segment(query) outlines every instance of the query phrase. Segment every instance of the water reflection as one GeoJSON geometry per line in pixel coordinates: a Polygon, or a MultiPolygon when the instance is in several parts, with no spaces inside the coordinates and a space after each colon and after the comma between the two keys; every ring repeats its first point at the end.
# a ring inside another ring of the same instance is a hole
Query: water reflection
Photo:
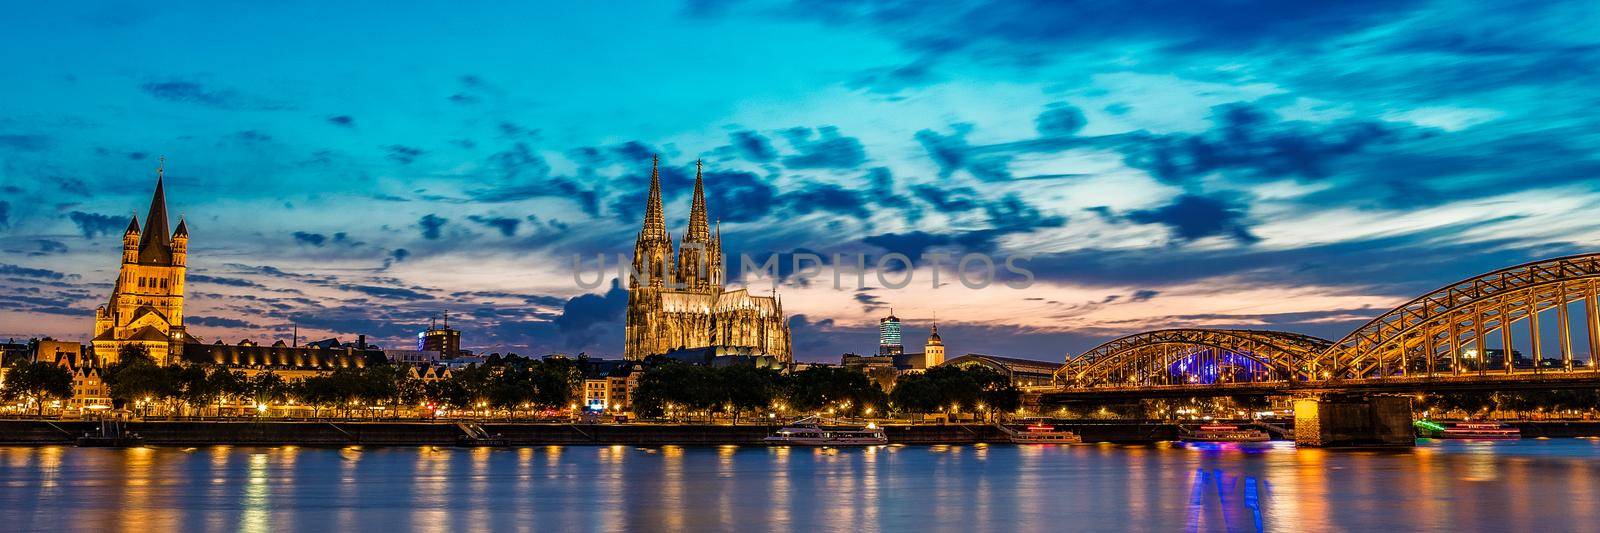
{"type": "Polygon", "coordinates": [[[737,447],[542,447],[505,450],[441,448],[160,448],[117,450],[0,447],[0,522],[4,530],[75,529],[103,531],[230,530],[248,531],[635,530],[924,530],[928,531],[1102,529],[1142,531],[1390,530],[1517,529],[1585,530],[1599,517],[1589,502],[1600,488],[1600,442],[1558,440],[1487,443],[1431,442],[1404,452],[1359,452],[1298,449],[1281,445],[1153,445],[880,447],[856,449],[737,447]]]}

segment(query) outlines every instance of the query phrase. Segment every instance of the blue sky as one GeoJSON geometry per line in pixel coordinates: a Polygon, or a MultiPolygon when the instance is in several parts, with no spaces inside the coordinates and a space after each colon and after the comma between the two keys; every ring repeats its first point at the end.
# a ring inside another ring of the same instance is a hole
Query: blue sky
{"type": "Polygon", "coordinates": [[[710,207],[733,253],[982,253],[1029,256],[1038,281],[1026,290],[915,283],[905,289],[791,284],[781,288],[801,360],[834,360],[840,352],[873,350],[876,319],[893,306],[917,345],[936,314],[949,349],[1057,360],[1121,334],[1160,326],[1270,327],[1336,338],[1389,307],[1451,281],[1522,261],[1593,250],[1600,139],[1600,6],[1586,2],[1098,3],[713,2],[588,4],[415,3],[89,3],[16,9],[0,47],[9,73],[0,93],[0,239],[0,336],[86,337],[115,272],[120,228],[148,203],[157,156],[166,155],[170,210],[191,228],[190,330],[208,340],[285,338],[290,322],[310,336],[365,334],[399,346],[434,314],[450,311],[470,346],[495,351],[620,353],[623,292],[582,290],[572,282],[572,256],[629,252],[640,219],[650,153],[663,157],[669,225],[681,235],[694,160],[705,159],[710,207]]]}

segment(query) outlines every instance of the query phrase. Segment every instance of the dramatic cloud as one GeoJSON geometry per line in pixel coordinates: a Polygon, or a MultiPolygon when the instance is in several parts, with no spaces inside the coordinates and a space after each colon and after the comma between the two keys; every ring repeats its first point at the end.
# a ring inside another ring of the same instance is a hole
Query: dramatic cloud
{"type": "Polygon", "coordinates": [[[448,223],[448,219],[443,218],[433,214],[427,214],[419,220],[418,225],[422,231],[422,235],[425,239],[432,240],[436,240],[440,237],[443,226],[448,223]]]}
{"type": "Polygon", "coordinates": [[[467,218],[472,221],[495,229],[500,232],[502,236],[509,237],[516,235],[519,226],[522,221],[520,219],[505,217],[497,217],[472,215],[467,218]]]}
{"type": "Polygon", "coordinates": [[[313,233],[300,231],[292,232],[292,236],[297,243],[320,247],[324,245],[328,239],[325,235],[318,233],[313,233]]]}
{"type": "Polygon", "coordinates": [[[744,158],[753,162],[764,163],[772,161],[777,158],[778,154],[767,138],[754,131],[741,131],[731,134],[733,145],[744,158]]]}
{"type": "Polygon", "coordinates": [[[33,134],[20,134],[0,133],[0,148],[22,151],[41,151],[49,148],[52,144],[52,138],[43,135],[33,134]]]}
{"type": "Polygon", "coordinates": [[[143,92],[155,98],[171,102],[192,104],[227,110],[251,109],[256,110],[270,110],[287,109],[289,105],[243,94],[230,89],[209,88],[197,82],[183,81],[148,82],[139,87],[143,92]]]}
{"type": "Polygon", "coordinates": [[[783,164],[791,169],[827,168],[848,169],[858,167],[866,161],[866,154],[859,140],[840,135],[837,128],[833,126],[824,126],[814,131],[808,128],[793,128],[783,131],[782,135],[800,153],[784,157],[783,164]]]}
{"type": "Polygon", "coordinates": [[[120,235],[122,230],[126,229],[127,220],[122,217],[77,211],[73,211],[68,214],[69,219],[77,226],[84,237],[90,239],[103,235],[120,235]]]}
{"type": "Polygon", "coordinates": [[[1243,243],[1252,243],[1260,239],[1250,233],[1243,221],[1244,214],[1240,209],[1222,200],[1192,195],[1183,195],[1167,205],[1156,209],[1135,211],[1128,214],[1127,218],[1135,223],[1146,224],[1162,224],[1170,227],[1175,238],[1182,241],[1190,241],[1211,236],[1226,236],[1243,243]]]}
{"type": "Polygon", "coordinates": [[[67,278],[69,276],[60,272],[44,269],[30,268],[9,264],[0,264],[0,275],[7,275],[54,280],[59,280],[67,278]]]}
{"type": "Polygon", "coordinates": [[[397,163],[404,165],[409,165],[426,152],[419,148],[395,144],[383,147],[387,154],[388,159],[397,163]]]}
{"type": "MultiPolygon", "coordinates": [[[[659,155],[668,228],[682,237],[697,160],[704,160],[708,210],[721,223],[727,252],[779,253],[781,274],[798,253],[1026,255],[1039,283],[1025,291],[929,292],[927,287],[835,291],[823,283],[783,285],[798,356],[817,361],[874,348],[876,317],[890,305],[908,321],[907,339],[922,339],[935,308],[952,353],[983,352],[1060,360],[1120,333],[1160,325],[1272,328],[1328,335],[1443,283],[1531,259],[1593,251],[1600,154],[1589,73],[1600,69],[1590,3],[1560,0],[1515,5],[1359,0],[1339,4],[1199,2],[1086,3],[740,0],[634,12],[627,24],[685,32],[661,54],[648,39],[594,39],[619,31],[600,5],[538,31],[539,39],[494,20],[539,20],[538,6],[510,4],[452,14],[454,24],[424,24],[430,13],[397,3],[384,19],[396,32],[365,32],[357,46],[306,49],[276,30],[304,22],[292,11],[215,22],[207,11],[174,4],[170,16],[258,38],[231,41],[193,34],[184,45],[249,62],[201,61],[164,73],[129,58],[163,57],[170,41],[125,39],[115,54],[92,54],[107,29],[49,3],[55,24],[15,24],[11,71],[42,74],[0,87],[0,101],[26,104],[0,118],[0,238],[11,266],[0,277],[21,333],[78,338],[91,328],[89,309],[104,300],[128,214],[148,207],[155,157],[166,155],[169,218],[193,221],[191,305],[196,327],[281,339],[293,323],[320,336],[365,334],[392,347],[409,345],[431,317],[448,311],[474,350],[619,355],[624,290],[586,291],[567,279],[571,255],[628,254],[642,218],[651,158],[659,155]],[[416,43],[448,42],[463,23],[487,55],[416,43]],[[367,49],[405,49],[404,61],[371,61],[367,49]]],[[[332,4],[318,11],[319,21],[364,20],[361,10],[332,4]]],[[[134,17],[117,30],[157,36],[161,25],[134,17]]]]}

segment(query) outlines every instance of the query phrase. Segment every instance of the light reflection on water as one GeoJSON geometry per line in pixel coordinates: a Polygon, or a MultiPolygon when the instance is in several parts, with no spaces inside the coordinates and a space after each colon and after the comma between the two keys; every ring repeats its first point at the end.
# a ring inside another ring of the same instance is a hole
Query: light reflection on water
{"type": "Polygon", "coordinates": [[[509,449],[249,447],[110,449],[0,447],[0,529],[124,531],[209,530],[270,531],[294,530],[461,531],[616,530],[927,531],[1109,529],[1130,531],[1433,530],[1590,529],[1598,517],[1592,505],[1600,488],[1600,441],[1555,439],[1508,442],[1428,442],[1407,451],[1336,451],[1295,448],[1287,443],[1042,446],[894,446],[860,449],[713,447],[548,446],[509,449]]]}

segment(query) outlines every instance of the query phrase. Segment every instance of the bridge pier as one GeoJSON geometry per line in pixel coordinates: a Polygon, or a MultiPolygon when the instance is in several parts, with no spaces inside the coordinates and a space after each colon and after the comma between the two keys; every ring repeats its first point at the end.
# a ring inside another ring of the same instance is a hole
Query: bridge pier
{"type": "Polygon", "coordinates": [[[1295,442],[1297,446],[1318,447],[1409,447],[1415,445],[1415,431],[1413,425],[1410,396],[1377,395],[1361,396],[1320,395],[1298,398],[1293,401],[1295,416],[1295,442]]]}

